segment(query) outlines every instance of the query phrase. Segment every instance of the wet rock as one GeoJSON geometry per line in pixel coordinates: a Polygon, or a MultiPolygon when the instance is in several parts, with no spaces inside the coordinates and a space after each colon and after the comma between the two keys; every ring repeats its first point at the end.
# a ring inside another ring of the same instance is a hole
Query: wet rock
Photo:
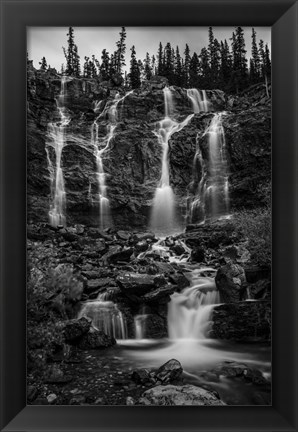
{"type": "Polygon", "coordinates": [[[77,395],[73,397],[72,397],[69,402],[69,405],[81,405],[85,403],[86,401],[86,396],[82,395],[77,395]]]}
{"type": "Polygon", "coordinates": [[[259,280],[255,283],[250,285],[248,285],[247,289],[249,293],[249,298],[252,299],[265,299],[269,300],[271,297],[271,283],[269,280],[265,279],[263,280],[259,280]]]}
{"type": "Polygon", "coordinates": [[[60,233],[64,239],[65,240],[68,242],[73,242],[77,240],[78,240],[78,236],[73,232],[67,230],[64,230],[60,231],[60,233]]]}
{"type": "Polygon", "coordinates": [[[138,384],[144,384],[153,383],[154,381],[151,376],[149,370],[145,369],[140,369],[138,370],[133,372],[131,376],[132,380],[138,384]]]}
{"type": "Polygon", "coordinates": [[[64,328],[64,337],[66,342],[68,343],[72,343],[76,341],[90,330],[91,322],[90,318],[83,317],[79,319],[75,319],[67,322],[64,328]]]}
{"type": "Polygon", "coordinates": [[[128,406],[132,406],[136,404],[135,399],[130,396],[129,395],[126,399],[126,405],[128,406]]]}
{"type": "Polygon", "coordinates": [[[213,323],[210,335],[215,338],[232,340],[237,342],[254,341],[269,341],[271,337],[271,305],[270,301],[241,301],[243,302],[224,304],[214,307],[212,317],[213,323]]]}
{"type": "Polygon", "coordinates": [[[144,338],[153,339],[160,339],[164,338],[168,336],[167,325],[167,321],[166,317],[167,316],[163,317],[157,314],[152,313],[146,315],[145,321],[144,338]]]}
{"type": "Polygon", "coordinates": [[[159,368],[157,372],[155,374],[155,378],[163,383],[163,384],[172,382],[177,380],[181,377],[183,370],[181,365],[179,361],[175,359],[171,359],[159,368]]]}
{"type": "Polygon", "coordinates": [[[99,272],[97,271],[92,270],[90,271],[83,271],[81,272],[82,276],[86,277],[88,279],[95,279],[99,277],[99,272]]]}
{"type": "Polygon", "coordinates": [[[270,383],[264,377],[261,371],[257,369],[251,368],[244,363],[240,363],[232,361],[226,361],[219,365],[212,371],[218,375],[222,375],[231,378],[235,377],[243,379],[246,382],[252,383],[258,385],[269,385],[270,383]]]}
{"type": "Polygon", "coordinates": [[[203,248],[199,246],[198,246],[193,249],[192,249],[191,253],[190,260],[195,262],[199,262],[199,263],[204,261],[205,257],[205,253],[203,248]]]}
{"type": "Polygon", "coordinates": [[[114,338],[107,335],[101,331],[94,331],[86,334],[82,336],[78,345],[79,348],[83,350],[94,349],[102,349],[110,347],[116,344],[116,340],[114,338]]]}
{"type": "Polygon", "coordinates": [[[243,267],[237,264],[229,263],[219,269],[215,277],[215,282],[217,287],[219,291],[223,302],[228,303],[240,301],[242,297],[243,285],[246,281],[245,273],[243,267]]]}
{"type": "Polygon", "coordinates": [[[147,232],[143,233],[138,233],[134,234],[134,238],[135,242],[145,241],[147,240],[151,240],[151,241],[155,239],[155,234],[151,232],[147,232]]]}
{"type": "Polygon", "coordinates": [[[115,285],[114,284],[114,280],[110,278],[103,278],[99,279],[91,279],[87,280],[84,290],[87,294],[89,294],[94,291],[98,290],[99,291],[106,287],[115,285]]]}
{"type": "Polygon", "coordinates": [[[252,283],[258,282],[260,280],[265,279],[269,279],[271,275],[271,269],[267,267],[251,266],[247,267],[246,265],[245,269],[245,273],[247,282],[252,283]]]}
{"type": "Polygon", "coordinates": [[[27,388],[27,400],[28,402],[32,402],[37,398],[38,394],[38,388],[32,385],[29,385],[27,388]]]}
{"type": "Polygon", "coordinates": [[[47,400],[50,405],[52,405],[56,404],[57,400],[58,400],[58,396],[54,393],[52,393],[47,396],[47,400]]]}
{"type": "Polygon", "coordinates": [[[130,239],[131,235],[132,234],[128,231],[120,230],[121,231],[117,231],[117,237],[122,240],[125,240],[126,241],[130,239]]]}
{"type": "Polygon", "coordinates": [[[172,285],[168,284],[166,285],[158,288],[142,296],[142,298],[146,303],[155,302],[168,297],[175,292],[175,287],[172,285]]]}
{"type": "Polygon", "coordinates": [[[170,405],[183,406],[189,405],[208,406],[218,406],[225,405],[215,394],[202,388],[191,385],[179,386],[167,385],[165,386],[157,386],[144,392],[138,403],[141,405],[153,405],[166,406],[170,405]]]}
{"type": "Polygon", "coordinates": [[[120,250],[119,247],[113,250],[108,252],[109,253],[105,255],[106,262],[111,264],[123,261],[125,262],[129,262],[130,258],[133,253],[133,248],[120,248],[120,250]]]}
{"type": "Polygon", "coordinates": [[[176,273],[169,275],[169,281],[173,283],[175,285],[177,285],[177,288],[174,290],[179,292],[181,291],[185,288],[190,285],[190,282],[184,274],[176,272],[176,273]]]}
{"type": "Polygon", "coordinates": [[[148,250],[149,246],[147,242],[148,241],[141,241],[137,243],[136,243],[135,247],[135,251],[139,254],[139,253],[144,252],[148,250]]]}
{"type": "Polygon", "coordinates": [[[46,383],[55,384],[64,384],[68,383],[72,381],[73,377],[69,375],[66,375],[63,371],[58,365],[55,364],[50,367],[46,373],[45,377],[45,381],[46,383]]]}
{"type": "Polygon", "coordinates": [[[175,243],[177,244],[173,244],[175,245],[171,247],[171,250],[178,256],[179,256],[183,255],[186,251],[185,248],[179,243],[175,243]]]}
{"type": "Polygon", "coordinates": [[[159,276],[153,276],[145,274],[137,273],[123,273],[118,276],[116,280],[122,291],[127,294],[133,294],[139,296],[141,296],[149,292],[154,290],[157,286],[161,286],[162,283],[166,285],[166,280],[159,276]]]}

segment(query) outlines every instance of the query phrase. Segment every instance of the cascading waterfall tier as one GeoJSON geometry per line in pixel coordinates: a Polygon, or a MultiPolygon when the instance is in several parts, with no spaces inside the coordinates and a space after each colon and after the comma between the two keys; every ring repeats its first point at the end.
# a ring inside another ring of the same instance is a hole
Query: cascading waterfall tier
{"type": "MultiPolygon", "coordinates": [[[[112,226],[112,219],[110,209],[110,204],[107,193],[106,178],[103,162],[103,156],[108,150],[111,142],[114,137],[118,119],[117,110],[119,103],[123,103],[124,99],[133,91],[129,91],[122,98],[118,92],[111,104],[98,115],[91,127],[91,144],[95,149],[95,154],[97,165],[98,197],[99,195],[99,225],[102,230],[112,226]],[[107,132],[105,136],[100,138],[99,135],[99,129],[98,120],[106,115],[109,121],[107,125],[107,132]]],[[[95,103],[94,112],[96,113],[101,109],[102,101],[95,103]]]]}
{"type": "Polygon", "coordinates": [[[175,293],[171,296],[171,300],[168,306],[168,321],[169,337],[171,340],[182,339],[204,339],[208,337],[208,333],[212,311],[214,306],[220,302],[220,297],[215,285],[214,277],[201,276],[201,274],[207,271],[216,273],[213,269],[199,269],[193,272],[191,286],[185,289],[180,293],[175,293]]]}
{"type": "Polygon", "coordinates": [[[57,107],[61,120],[58,122],[52,122],[48,124],[47,140],[45,149],[47,154],[48,167],[50,175],[51,189],[51,200],[49,214],[49,222],[54,227],[66,225],[66,197],[63,174],[63,171],[61,163],[62,153],[63,149],[66,144],[66,128],[70,121],[70,117],[67,113],[65,105],[65,99],[67,95],[67,91],[66,84],[71,78],[62,75],[61,82],[61,88],[60,93],[56,101],[57,107]],[[55,167],[51,159],[49,148],[53,148],[55,153],[55,167]]]}
{"type": "Polygon", "coordinates": [[[193,89],[187,89],[187,95],[190,100],[192,104],[193,112],[196,113],[202,112],[206,112],[209,110],[209,106],[210,104],[207,97],[206,92],[205,90],[199,90],[195,88],[191,88],[193,89]]]}
{"type": "Polygon", "coordinates": [[[206,218],[215,219],[222,217],[228,217],[229,213],[229,192],[228,169],[225,135],[222,123],[222,117],[225,113],[216,113],[213,117],[202,137],[197,136],[197,148],[193,165],[193,186],[192,197],[189,201],[189,223],[196,223],[204,222],[206,218]]]}
{"type": "Polygon", "coordinates": [[[181,130],[189,123],[193,116],[193,114],[189,115],[184,121],[180,123],[170,118],[174,112],[174,104],[172,90],[166,86],[163,91],[164,93],[165,117],[164,119],[157,123],[157,127],[154,132],[162,149],[162,162],[161,177],[157,188],[156,189],[153,204],[151,218],[151,229],[156,233],[160,235],[165,235],[173,233],[178,229],[175,212],[175,200],[174,193],[170,185],[169,166],[168,154],[169,146],[169,140],[173,134],[181,130]]]}
{"type": "Polygon", "coordinates": [[[109,336],[118,339],[127,339],[128,332],[127,329],[127,324],[124,316],[118,308],[116,304],[111,301],[106,301],[99,295],[98,299],[93,301],[87,301],[83,306],[79,314],[78,318],[85,316],[92,320],[92,327],[98,330],[102,331],[109,336]]]}

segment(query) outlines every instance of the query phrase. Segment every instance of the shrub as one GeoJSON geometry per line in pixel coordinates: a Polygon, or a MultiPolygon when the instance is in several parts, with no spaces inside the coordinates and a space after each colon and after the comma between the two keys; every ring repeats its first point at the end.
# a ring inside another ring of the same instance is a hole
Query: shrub
{"type": "Polygon", "coordinates": [[[234,219],[235,229],[239,231],[242,235],[246,237],[248,241],[248,249],[251,255],[251,260],[253,264],[264,266],[271,266],[271,234],[272,228],[271,211],[269,207],[267,207],[251,210],[245,210],[235,214],[234,219]]]}
{"type": "Polygon", "coordinates": [[[52,353],[53,346],[62,345],[64,341],[62,329],[64,325],[63,320],[67,319],[73,312],[74,307],[80,299],[83,289],[83,284],[79,277],[74,271],[72,266],[68,264],[58,264],[50,249],[38,245],[30,250],[30,255],[28,261],[27,304],[27,321],[28,371],[33,371],[35,376],[43,373],[45,369],[47,357],[52,353]]]}

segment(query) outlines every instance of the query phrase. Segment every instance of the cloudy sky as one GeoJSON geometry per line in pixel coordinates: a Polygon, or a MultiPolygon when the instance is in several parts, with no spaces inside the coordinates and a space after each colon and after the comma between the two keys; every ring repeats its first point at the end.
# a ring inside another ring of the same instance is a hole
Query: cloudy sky
{"type": "MultiPolygon", "coordinates": [[[[127,27],[126,49],[126,64],[129,65],[130,55],[130,48],[135,44],[137,58],[144,60],[147,51],[152,56],[157,54],[159,42],[164,46],[169,41],[173,47],[179,46],[180,53],[184,52],[185,44],[188,44],[192,53],[195,51],[199,54],[202,48],[208,45],[208,27],[127,27]]],[[[67,36],[68,28],[62,27],[28,27],[27,32],[27,46],[29,59],[33,60],[34,67],[38,68],[42,57],[45,56],[48,64],[59,71],[63,62],[65,61],[62,48],[63,46],[67,48],[67,36]]],[[[81,59],[81,64],[83,64],[85,56],[91,57],[93,53],[97,59],[100,60],[102,50],[106,48],[109,53],[116,51],[116,41],[119,40],[120,27],[74,27],[74,35],[75,39],[81,59]]],[[[234,28],[230,27],[213,27],[214,35],[219,41],[226,39],[230,44],[230,40],[234,28]]],[[[255,27],[257,34],[257,43],[261,38],[271,48],[271,27],[255,27]]],[[[249,59],[251,48],[251,27],[244,27],[247,53],[249,59]]]]}

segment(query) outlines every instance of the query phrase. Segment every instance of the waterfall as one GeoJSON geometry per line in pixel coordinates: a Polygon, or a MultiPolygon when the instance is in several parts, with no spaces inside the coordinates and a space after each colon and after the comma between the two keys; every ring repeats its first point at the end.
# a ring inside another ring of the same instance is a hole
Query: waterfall
{"type": "Polygon", "coordinates": [[[169,88],[165,87],[163,91],[164,93],[165,117],[164,119],[157,123],[157,128],[154,132],[162,149],[162,162],[161,177],[157,188],[156,189],[154,198],[150,224],[153,231],[161,235],[170,234],[174,232],[178,228],[175,213],[175,200],[174,193],[170,185],[169,166],[168,154],[169,146],[169,140],[173,134],[181,130],[189,123],[193,116],[193,114],[189,115],[184,121],[180,123],[170,118],[169,114],[173,115],[174,109],[174,105],[172,92],[169,88]]]}
{"type": "Polygon", "coordinates": [[[215,113],[203,136],[205,142],[201,143],[201,139],[197,135],[197,149],[194,160],[193,167],[193,172],[194,184],[196,188],[189,210],[189,220],[191,223],[202,222],[207,218],[214,218],[227,217],[229,214],[229,193],[228,170],[224,129],[222,125],[222,117],[223,113],[215,113]],[[207,162],[203,155],[203,151],[207,156],[207,162]],[[204,150],[204,143],[208,147],[204,150]]]}
{"type": "Polygon", "coordinates": [[[118,308],[116,304],[111,301],[102,300],[101,294],[96,301],[87,301],[83,306],[78,316],[79,319],[84,316],[89,317],[92,321],[92,326],[96,329],[102,331],[109,336],[118,339],[127,339],[128,332],[127,329],[127,324],[125,318],[122,313],[118,308]]]}
{"type": "Polygon", "coordinates": [[[147,323],[148,313],[146,313],[147,309],[146,306],[142,306],[140,310],[140,313],[134,317],[135,338],[136,339],[141,340],[145,338],[146,336],[147,323]]]}
{"type": "Polygon", "coordinates": [[[191,88],[193,89],[187,89],[187,95],[190,100],[192,104],[193,111],[194,113],[198,113],[202,111],[207,112],[208,110],[209,102],[207,98],[206,92],[205,90],[201,91],[195,88],[191,88]]]}
{"type": "Polygon", "coordinates": [[[196,270],[199,274],[197,278],[194,276],[190,287],[186,288],[180,293],[175,293],[171,296],[171,300],[168,307],[168,320],[169,338],[173,340],[178,339],[204,339],[208,336],[208,332],[210,325],[210,319],[214,305],[220,302],[219,293],[216,289],[215,283],[213,277],[202,277],[200,273],[206,271],[206,269],[196,270]]]}
{"type": "MultiPolygon", "coordinates": [[[[118,115],[117,110],[119,103],[123,103],[124,99],[133,92],[131,90],[122,97],[117,92],[114,99],[110,105],[100,113],[91,126],[91,144],[95,149],[95,154],[97,165],[97,177],[99,196],[99,225],[102,230],[111,226],[112,225],[112,221],[110,209],[110,203],[107,195],[106,176],[103,163],[103,156],[108,150],[111,142],[115,134],[115,130],[117,126],[118,115]],[[107,125],[107,132],[105,136],[100,138],[99,135],[99,131],[98,120],[105,115],[107,115],[109,121],[107,125]]],[[[94,112],[97,113],[101,106],[101,101],[95,103],[94,112]]]]}
{"type": "Polygon", "coordinates": [[[50,173],[51,191],[52,201],[50,205],[49,216],[50,224],[55,227],[59,225],[66,226],[66,196],[63,176],[63,172],[61,164],[62,151],[66,143],[66,128],[70,121],[70,118],[67,113],[65,106],[65,97],[67,96],[66,83],[70,78],[62,75],[61,82],[61,88],[60,93],[56,101],[57,107],[61,120],[57,122],[52,122],[48,124],[48,131],[47,136],[46,149],[49,173],[50,173]],[[55,168],[50,158],[49,147],[53,147],[55,154],[55,168]]]}

